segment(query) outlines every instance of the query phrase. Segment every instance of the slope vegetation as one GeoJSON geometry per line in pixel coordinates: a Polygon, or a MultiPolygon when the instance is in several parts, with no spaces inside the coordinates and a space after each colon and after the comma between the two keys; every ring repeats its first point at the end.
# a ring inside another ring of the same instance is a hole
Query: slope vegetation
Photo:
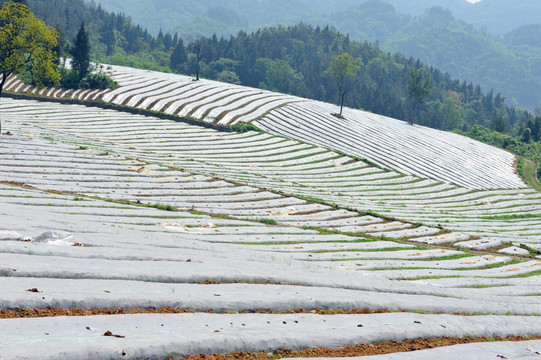
{"type": "Polygon", "coordinates": [[[377,43],[383,50],[394,53],[399,52],[407,57],[413,56],[464,81],[480,84],[485,90],[503,94],[511,104],[531,109],[541,106],[537,91],[541,83],[541,75],[538,70],[539,53],[536,49],[525,47],[520,38],[513,37],[514,42],[499,38],[522,27],[533,32],[526,26],[540,23],[537,14],[541,11],[539,2],[535,0],[521,0],[509,6],[507,0],[484,0],[476,4],[471,4],[465,0],[442,1],[426,0],[405,1],[390,0],[344,1],[332,3],[300,0],[275,3],[260,1],[222,1],[218,7],[213,2],[189,1],[181,4],[171,3],[164,7],[162,2],[152,1],[150,6],[155,8],[150,15],[140,0],[123,1],[108,0],[103,2],[106,9],[129,14],[140,24],[158,33],[159,29],[181,34],[192,33],[202,33],[211,38],[214,34],[228,38],[242,30],[249,32],[277,24],[286,26],[300,23],[335,27],[355,40],[377,43]]]}

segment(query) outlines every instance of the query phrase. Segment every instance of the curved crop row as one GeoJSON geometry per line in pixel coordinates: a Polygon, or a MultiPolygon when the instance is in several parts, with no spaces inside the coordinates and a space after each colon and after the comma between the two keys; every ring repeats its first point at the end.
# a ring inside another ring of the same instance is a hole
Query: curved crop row
{"type": "Polygon", "coordinates": [[[115,104],[162,112],[224,125],[252,122],[266,131],[344,152],[350,155],[368,159],[385,167],[408,174],[450,183],[473,189],[523,188],[527,187],[514,172],[514,155],[461,136],[419,126],[412,126],[404,122],[352,109],[346,109],[345,118],[339,119],[332,115],[336,108],[332,105],[262,90],[205,80],[195,82],[189,77],[134,69],[116,66],[110,66],[112,76],[121,86],[113,90],[87,90],[35,89],[22,83],[15,77],[8,78],[6,90],[31,93],[58,98],[74,98],[82,100],[99,100],[115,104]]]}

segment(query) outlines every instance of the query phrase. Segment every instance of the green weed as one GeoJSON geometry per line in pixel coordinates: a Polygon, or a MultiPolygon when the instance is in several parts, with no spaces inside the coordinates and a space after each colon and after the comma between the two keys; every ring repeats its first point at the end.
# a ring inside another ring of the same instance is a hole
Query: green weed
{"type": "Polygon", "coordinates": [[[271,225],[277,225],[277,221],[274,219],[266,218],[262,218],[257,220],[259,221],[259,222],[264,224],[271,225]]]}

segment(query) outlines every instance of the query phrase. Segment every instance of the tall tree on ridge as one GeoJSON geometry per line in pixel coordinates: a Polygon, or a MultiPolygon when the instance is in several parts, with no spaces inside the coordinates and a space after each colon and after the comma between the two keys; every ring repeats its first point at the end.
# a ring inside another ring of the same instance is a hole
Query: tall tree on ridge
{"type": "Polygon", "coordinates": [[[77,71],[80,81],[87,76],[90,70],[90,48],[89,37],[87,32],[85,28],[85,24],[83,20],[77,34],[70,52],[72,57],[72,66],[73,70],[77,71]]]}
{"type": "Polygon", "coordinates": [[[333,56],[329,67],[325,70],[323,74],[332,77],[335,81],[339,91],[338,104],[340,107],[340,111],[338,115],[342,116],[343,107],[345,95],[344,86],[345,79],[349,77],[354,77],[360,69],[360,66],[356,64],[355,59],[348,53],[344,53],[342,54],[333,56]]]}
{"type": "Polygon", "coordinates": [[[187,47],[189,51],[190,51],[195,55],[196,59],[196,81],[200,80],[199,79],[200,63],[203,57],[203,45],[205,40],[204,36],[198,34],[196,35],[192,34],[187,36],[188,43],[187,47]]]}
{"type": "Polygon", "coordinates": [[[417,108],[419,104],[423,104],[426,97],[430,95],[431,91],[429,87],[430,87],[430,79],[428,74],[421,68],[417,69],[414,69],[410,72],[408,82],[407,88],[408,92],[408,97],[413,99],[414,103],[414,113],[412,119],[410,120],[410,124],[413,125],[417,115],[417,108]]]}

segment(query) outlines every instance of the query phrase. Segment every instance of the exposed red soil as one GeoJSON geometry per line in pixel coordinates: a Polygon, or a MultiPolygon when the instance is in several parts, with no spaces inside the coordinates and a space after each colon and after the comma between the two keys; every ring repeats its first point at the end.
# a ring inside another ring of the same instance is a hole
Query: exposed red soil
{"type": "MultiPolygon", "coordinates": [[[[143,313],[152,314],[176,314],[202,312],[188,309],[181,309],[169,307],[163,308],[150,308],[142,309],[138,308],[131,310],[125,310],[121,308],[111,309],[94,309],[86,310],[79,308],[61,309],[57,308],[11,309],[0,309],[0,319],[19,318],[53,317],[62,316],[80,316],[103,315],[134,314],[139,314],[143,313]]],[[[323,315],[350,314],[363,314],[390,313],[391,311],[387,309],[370,309],[366,308],[356,309],[321,309],[307,310],[301,308],[289,311],[279,312],[259,310],[249,313],[266,314],[290,314],[307,313],[323,315]]],[[[31,292],[40,292],[37,288],[25,290],[31,292]]],[[[406,312],[402,310],[393,311],[391,312],[406,312]]],[[[216,313],[212,311],[206,311],[206,313],[216,313]]],[[[243,311],[239,311],[239,313],[248,313],[243,311]]]]}
{"type": "Polygon", "coordinates": [[[105,91],[99,92],[97,97],[96,97],[91,100],[100,101],[101,101],[104,96],[105,95],[114,90],[115,89],[106,89],[105,91]]]}
{"type": "MultiPolygon", "coordinates": [[[[527,338],[519,336],[487,338],[483,337],[462,338],[446,337],[426,339],[413,339],[396,342],[398,341],[379,342],[371,344],[363,344],[337,349],[319,348],[296,351],[288,350],[279,350],[274,353],[270,354],[264,351],[255,353],[243,352],[239,352],[227,354],[216,354],[208,355],[202,354],[189,356],[183,359],[190,360],[228,360],[241,359],[264,360],[273,360],[288,357],[349,357],[375,355],[379,355],[402,352],[406,352],[429,349],[443,346],[494,341],[516,341],[537,340],[541,340],[541,336],[532,336],[527,338]]],[[[507,359],[502,354],[502,359],[507,359]]]]}
{"type": "MultiPolygon", "coordinates": [[[[36,308],[32,309],[0,309],[0,319],[21,318],[57,317],[60,316],[81,316],[104,315],[135,314],[147,313],[151,314],[170,314],[191,313],[195,311],[184,309],[177,309],[166,307],[168,308],[152,309],[154,308],[142,309],[137,308],[133,310],[125,310],[120,308],[114,309],[97,309],[85,310],[78,308],[65,309],[53,308],[40,309],[36,308]]],[[[30,289],[26,291],[31,291],[34,289],[30,289]]]]}
{"type": "MultiPolygon", "coordinates": [[[[86,310],[79,308],[62,309],[54,308],[14,309],[0,309],[0,319],[15,318],[55,317],[58,316],[80,316],[103,315],[132,314],[140,314],[144,313],[151,314],[171,314],[194,313],[217,313],[214,311],[205,311],[190,309],[182,309],[170,307],[156,308],[136,308],[132,310],[126,310],[121,308],[111,309],[94,309],[86,310]]],[[[260,314],[301,314],[334,315],[361,314],[401,313],[408,312],[412,312],[401,309],[389,309],[385,308],[379,309],[364,308],[346,309],[324,309],[320,308],[312,309],[307,309],[297,308],[297,309],[278,312],[269,310],[238,311],[239,314],[251,313],[260,314]]],[[[463,316],[473,316],[472,314],[455,312],[450,315],[463,316]]],[[[42,292],[35,288],[25,290],[29,292],[42,292]]],[[[226,314],[231,312],[223,312],[220,314],[226,314]]]]}
{"type": "Polygon", "coordinates": [[[30,187],[21,182],[7,181],[0,181],[0,184],[12,186],[19,187],[30,187]]]}

